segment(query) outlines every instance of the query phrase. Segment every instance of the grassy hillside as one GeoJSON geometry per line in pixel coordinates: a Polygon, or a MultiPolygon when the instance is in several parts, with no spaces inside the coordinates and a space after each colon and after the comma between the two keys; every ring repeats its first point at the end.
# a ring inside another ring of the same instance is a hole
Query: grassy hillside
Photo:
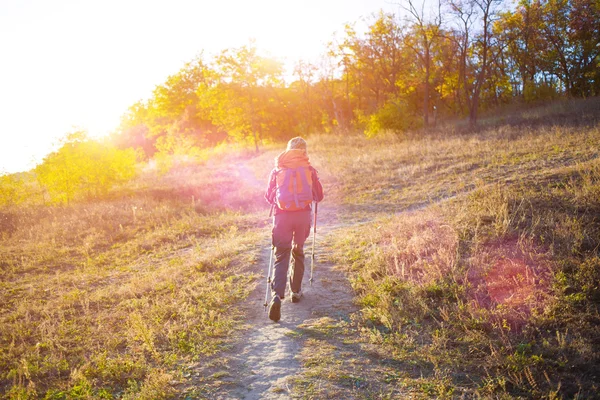
{"type": "Polygon", "coordinates": [[[600,127],[597,122],[598,100],[578,104],[564,103],[515,115],[516,125],[503,123],[474,133],[443,136],[443,131],[428,138],[399,141],[393,136],[369,142],[326,137],[315,140],[324,170],[336,177],[337,197],[344,211],[345,225],[331,234],[332,261],[349,273],[361,311],[351,325],[341,323],[325,327],[327,335],[341,335],[346,342],[358,341],[374,357],[373,368],[355,370],[352,357],[339,349],[331,349],[321,331],[302,354],[308,368],[298,393],[309,393],[313,397],[385,398],[396,389],[410,397],[557,398],[594,398],[598,396],[600,319],[600,256],[600,127]]]}
{"type": "MultiPolygon", "coordinates": [[[[329,214],[321,215],[337,226],[329,238],[331,259],[350,276],[361,311],[340,333],[381,355],[380,367],[361,371],[357,379],[381,388],[380,398],[391,385],[416,397],[567,398],[596,396],[599,368],[600,239],[600,149],[599,100],[591,99],[493,115],[479,132],[463,133],[458,125],[403,138],[386,134],[370,140],[354,135],[313,136],[309,140],[309,153],[323,180],[329,214]]],[[[239,305],[264,267],[255,263],[269,235],[268,211],[260,196],[278,146],[258,154],[221,154],[201,165],[178,167],[162,176],[147,166],[137,179],[100,202],[79,202],[66,207],[23,205],[0,210],[0,392],[7,398],[130,398],[153,399],[179,397],[179,384],[189,379],[189,367],[224,348],[232,331],[240,327],[244,317],[239,305]]],[[[318,399],[328,396],[370,397],[347,385],[351,367],[334,348],[324,355],[323,340],[305,341],[304,358],[307,379],[299,379],[298,396],[318,399]]]]}
{"type": "Polygon", "coordinates": [[[238,157],[230,156],[227,163],[175,169],[163,177],[150,170],[143,172],[137,180],[104,201],[77,204],[67,207],[24,206],[2,210],[0,257],[0,390],[7,398],[165,398],[173,395],[178,381],[182,379],[187,365],[217,351],[240,321],[241,315],[234,305],[246,297],[256,274],[253,268],[259,250],[255,245],[268,237],[267,218],[262,206],[262,186],[238,157]]]}

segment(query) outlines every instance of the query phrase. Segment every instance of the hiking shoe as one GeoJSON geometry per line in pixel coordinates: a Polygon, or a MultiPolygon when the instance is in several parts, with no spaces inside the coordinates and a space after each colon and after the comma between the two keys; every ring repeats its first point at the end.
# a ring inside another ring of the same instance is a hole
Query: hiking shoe
{"type": "Polygon", "coordinates": [[[300,302],[300,299],[302,296],[303,295],[301,291],[297,293],[293,292],[291,298],[292,303],[296,303],[300,302]]]}
{"type": "Polygon", "coordinates": [[[281,299],[276,294],[272,299],[270,304],[269,311],[269,318],[275,322],[279,322],[281,315],[281,299]]]}

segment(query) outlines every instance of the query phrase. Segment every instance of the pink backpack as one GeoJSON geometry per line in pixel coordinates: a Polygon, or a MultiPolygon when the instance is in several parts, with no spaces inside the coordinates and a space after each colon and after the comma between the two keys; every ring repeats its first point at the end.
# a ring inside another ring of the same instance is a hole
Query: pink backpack
{"type": "Polygon", "coordinates": [[[281,210],[292,211],[304,210],[313,201],[312,184],[312,172],[309,166],[299,166],[295,168],[281,168],[276,171],[276,190],[275,199],[278,206],[281,210]]]}

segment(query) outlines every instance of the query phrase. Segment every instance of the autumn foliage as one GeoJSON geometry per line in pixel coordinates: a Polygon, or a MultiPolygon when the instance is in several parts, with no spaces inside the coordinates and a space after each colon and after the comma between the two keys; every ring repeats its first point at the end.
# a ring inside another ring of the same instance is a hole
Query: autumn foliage
{"type": "Polygon", "coordinates": [[[42,189],[44,199],[52,203],[68,203],[77,197],[96,198],[106,194],[115,184],[127,181],[135,175],[136,155],[133,149],[121,150],[112,145],[88,139],[84,132],[77,132],[69,135],[64,139],[64,143],[60,149],[48,155],[44,160],[35,170],[37,179],[42,189]]]}
{"type": "Polygon", "coordinates": [[[470,127],[475,127],[482,112],[507,104],[547,100],[563,97],[588,97],[600,94],[600,5],[594,0],[551,0],[521,1],[511,10],[501,0],[448,1],[427,9],[410,0],[400,3],[405,17],[380,13],[367,20],[368,26],[362,33],[353,23],[345,26],[342,34],[334,35],[319,62],[298,61],[290,77],[278,60],[261,55],[254,43],[225,51],[211,58],[200,55],[157,87],[150,98],[132,106],[124,116],[116,139],[122,147],[141,147],[149,158],[156,153],[177,154],[195,147],[201,148],[225,141],[247,144],[257,149],[260,144],[311,133],[363,131],[370,137],[386,131],[400,132],[467,117],[470,127]]]}

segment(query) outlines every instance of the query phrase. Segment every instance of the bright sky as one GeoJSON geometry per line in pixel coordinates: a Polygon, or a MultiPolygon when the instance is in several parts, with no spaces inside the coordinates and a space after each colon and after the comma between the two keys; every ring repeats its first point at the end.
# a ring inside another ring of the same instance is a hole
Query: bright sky
{"type": "Polygon", "coordinates": [[[380,10],[397,12],[396,0],[172,0],[168,1],[130,0],[0,0],[0,172],[16,172],[32,168],[50,152],[58,139],[77,128],[86,129],[92,136],[103,136],[114,130],[129,106],[150,96],[154,88],[202,51],[209,57],[224,49],[248,44],[251,38],[255,39],[257,47],[291,65],[300,58],[314,60],[324,51],[326,42],[348,22],[355,22],[380,10]]]}

